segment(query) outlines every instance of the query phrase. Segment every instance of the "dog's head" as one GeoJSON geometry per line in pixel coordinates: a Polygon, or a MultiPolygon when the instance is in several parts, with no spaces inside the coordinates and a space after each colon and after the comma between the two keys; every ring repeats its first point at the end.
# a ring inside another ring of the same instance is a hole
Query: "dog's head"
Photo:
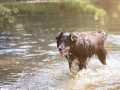
{"type": "Polygon", "coordinates": [[[66,55],[70,48],[70,46],[74,44],[77,40],[77,36],[72,33],[67,33],[69,32],[63,33],[64,32],[59,32],[58,34],[57,32],[56,38],[57,42],[57,46],[60,52],[60,54],[61,56],[66,55]]]}
{"type": "Polygon", "coordinates": [[[107,37],[107,32],[104,30],[103,30],[99,32],[102,36],[104,39],[104,41],[107,37]]]}

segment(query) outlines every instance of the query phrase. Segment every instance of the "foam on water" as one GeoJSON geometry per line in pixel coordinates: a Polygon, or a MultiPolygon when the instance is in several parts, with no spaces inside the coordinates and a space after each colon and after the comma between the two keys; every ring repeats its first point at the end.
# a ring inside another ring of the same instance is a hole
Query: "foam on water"
{"type": "Polygon", "coordinates": [[[107,66],[104,66],[101,64],[100,63],[97,59],[92,59],[89,63],[87,69],[80,71],[75,77],[70,79],[69,81],[64,84],[62,89],[57,89],[60,90],[106,90],[111,89],[111,90],[115,89],[115,90],[119,87],[118,86],[120,87],[120,72],[119,74],[120,70],[120,58],[116,59],[115,59],[114,55],[111,55],[111,53],[108,59],[107,57],[107,66]],[[118,85],[113,84],[115,83],[118,85]],[[117,84],[116,82],[117,80],[117,84]]]}

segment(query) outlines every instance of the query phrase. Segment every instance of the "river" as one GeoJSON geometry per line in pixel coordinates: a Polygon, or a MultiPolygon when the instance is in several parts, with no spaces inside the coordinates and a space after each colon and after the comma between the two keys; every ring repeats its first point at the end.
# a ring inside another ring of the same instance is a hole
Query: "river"
{"type": "Polygon", "coordinates": [[[120,32],[118,27],[118,29],[114,29],[113,30],[114,26],[109,28],[107,23],[107,26],[104,25],[104,27],[107,31],[108,35],[105,45],[108,52],[107,61],[107,66],[103,66],[97,59],[96,57],[91,58],[91,59],[87,66],[87,69],[81,71],[75,76],[72,75],[69,71],[68,63],[64,56],[63,57],[59,56],[59,53],[56,47],[56,42],[55,38],[56,34],[60,31],[68,32],[79,31],[79,32],[88,30],[92,30],[99,31],[100,27],[101,27],[99,23],[94,19],[93,15],[62,15],[56,16],[58,15],[52,15],[48,17],[44,15],[34,15],[30,16],[24,15],[19,15],[17,16],[16,17],[16,22],[9,28],[0,31],[0,90],[120,90],[120,32]]]}

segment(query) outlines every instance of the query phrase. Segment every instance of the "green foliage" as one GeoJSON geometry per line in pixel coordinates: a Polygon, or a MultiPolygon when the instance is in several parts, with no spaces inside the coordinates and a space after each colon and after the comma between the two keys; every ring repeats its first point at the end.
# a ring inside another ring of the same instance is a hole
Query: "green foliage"
{"type": "Polygon", "coordinates": [[[98,9],[99,11],[98,7],[96,10],[96,7],[92,4],[90,2],[86,2],[86,0],[74,0],[76,1],[64,2],[55,2],[39,3],[28,3],[12,2],[7,3],[9,2],[2,3],[6,6],[6,7],[11,8],[14,6],[19,8],[20,13],[23,14],[43,14],[45,13],[45,9],[49,14],[67,14],[65,13],[70,14],[74,14],[74,12],[77,13],[84,13],[82,14],[86,13],[91,14],[96,14],[94,13],[99,12],[98,9]]]}
{"type": "Polygon", "coordinates": [[[74,5],[78,4],[80,8],[82,8],[84,12],[86,12],[93,13],[91,12],[95,13],[96,18],[97,17],[102,17],[106,15],[106,11],[104,9],[96,7],[91,1],[92,0],[77,0],[73,1],[73,4],[76,4],[74,5]]]}
{"type": "Polygon", "coordinates": [[[22,14],[36,14],[43,13],[44,12],[44,8],[42,3],[28,3],[14,2],[7,2],[3,3],[3,5],[9,8],[12,8],[14,5],[14,7],[18,7],[19,8],[19,12],[22,14]]]}
{"type": "Polygon", "coordinates": [[[6,7],[11,8],[14,6],[19,8],[20,13],[23,14],[47,14],[45,13],[50,14],[63,14],[61,15],[68,14],[92,14],[96,16],[94,17],[100,18],[98,17],[102,17],[106,15],[106,13],[104,9],[96,7],[91,1],[92,0],[71,0],[67,2],[65,2],[64,0],[60,2],[55,2],[39,3],[31,3],[21,2],[23,3],[19,2],[7,2],[3,3],[6,7]]]}
{"type": "Polygon", "coordinates": [[[14,23],[15,19],[14,16],[11,15],[14,13],[18,13],[19,12],[17,8],[14,7],[13,9],[9,9],[5,7],[0,4],[0,28],[3,28],[3,25],[5,25],[9,24],[14,23]]]}

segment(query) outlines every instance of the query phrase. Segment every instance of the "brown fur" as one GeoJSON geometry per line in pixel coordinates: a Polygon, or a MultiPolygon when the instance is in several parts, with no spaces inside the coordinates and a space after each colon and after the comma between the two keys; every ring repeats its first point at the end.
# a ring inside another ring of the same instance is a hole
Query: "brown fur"
{"type": "Polygon", "coordinates": [[[97,32],[91,31],[87,31],[89,32],[84,32],[78,33],[80,32],[67,33],[59,32],[56,37],[57,43],[57,47],[58,47],[60,52],[64,52],[64,54],[67,59],[69,63],[69,66],[70,70],[74,69],[73,65],[74,66],[77,65],[79,66],[79,70],[76,71],[78,71],[84,69],[82,68],[86,68],[86,61],[92,57],[94,55],[96,55],[100,61],[103,65],[106,65],[106,58],[107,52],[104,45],[105,37],[106,39],[107,35],[105,31],[97,32]]]}

